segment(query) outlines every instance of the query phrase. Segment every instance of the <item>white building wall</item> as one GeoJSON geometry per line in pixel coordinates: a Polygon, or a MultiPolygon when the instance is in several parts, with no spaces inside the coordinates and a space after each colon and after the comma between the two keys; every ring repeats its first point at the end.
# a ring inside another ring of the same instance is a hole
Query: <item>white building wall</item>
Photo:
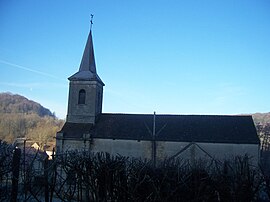
{"type": "Polygon", "coordinates": [[[100,151],[107,152],[113,155],[117,155],[119,154],[124,156],[135,157],[133,158],[151,159],[152,148],[151,143],[150,141],[146,141],[128,140],[122,140],[102,139],[95,139],[91,148],[92,152],[98,152],[100,151]]]}
{"type": "MultiPolygon", "coordinates": [[[[243,156],[246,154],[253,158],[252,159],[253,164],[257,164],[259,159],[259,145],[253,144],[236,144],[214,143],[197,143],[189,146],[186,150],[181,152],[177,157],[185,159],[193,159],[206,158],[208,159],[212,157],[218,160],[230,159],[234,156],[243,156]]],[[[123,140],[101,139],[94,139],[94,145],[91,150],[95,152],[104,151],[114,155],[118,154],[126,156],[141,158],[151,159],[152,149],[152,141],[123,140]]],[[[157,160],[162,160],[166,158],[170,158],[178,153],[191,143],[189,142],[174,142],[156,141],[156,152],[157,160]]]]}
{"type": "MultiPolygon", "coordinates": [[[[220,160],[229,159],[235,156],[243,156],[246,154],[252,158],[252,164],[257,165],[259,161],[259,145],[253,144],[235,144],[215,143],[196,143],[189,146],[186,150],[181,152],[177,157],[185,159],[190,159],[209,158],[213,157],[215,159],[220,160]]],[[[191,143],[188,142],[157,142],[157,157],[159,160],[170,157],[178,153],[191,143]]]]}
{"type": "MultiPolygon", "coordinates": [[[[156,157],[158,161],[163,159],[172,157],[173,156],[185,159],[194,160],[203,158],[208,159],[212,158],[219,160],[229,159],[235,156],[243,156],[246,154],[252,157],[252,164],[257,165],[259,161],[259,145],[253,144],[236,144],[214,143],[200,143],[180,142],[158,141],[156,143],[156,157]],[[187,148],[184,150],[185,146],[187,148]]],[[[147,159],[151,160],[152,156],[152,141],[123,140],[115,139],[97,139],[97,138],[90,141],[76,140],[57,140],[57,148],[58,152],[60,152],[77,149],[78,150],[90,150],[94,152],[107,152],[113,155],[120,155],[138,158],[147,159]]]]}

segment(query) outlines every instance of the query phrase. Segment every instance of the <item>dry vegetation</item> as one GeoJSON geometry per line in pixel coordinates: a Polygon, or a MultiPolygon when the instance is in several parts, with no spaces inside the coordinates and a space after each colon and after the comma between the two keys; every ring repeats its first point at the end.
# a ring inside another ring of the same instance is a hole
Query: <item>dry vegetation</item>
{"type": "MultiPolygon", "coordinates": [[[[269,196],[269,187],[266,180],[259,170],[249,165],[249,160],[248,156],[238,157],[222,162],[213,161],[209,162],[203,161],[190,162],[179,159],[161,162],[157,167],[153,167],[153,162],[127,158],[122,156],[112,156],[107,153],[94,153],[85,151],[70,151],[48,162],[46,158],[42,160],[41,172],[34,172],[35,170],[33,162],[38,160],[37,155],[27,156],[27,159],[32,159],[27,163],[24,162],[25,155],[18,153],[17,158],[15,152],[12,158],[12,152],[5,152],[9,155],[0,154],[1,165],[5,165],[0,170],[0,190],[4,193],[0,196],[0,200],[8,201],[13,198],[23,201],[43,201],[47,202],[56,200],[61,201],[157,201],[214,201],[260,201],[262,194],[264,193],[269,196]],[[14,165],[14,159],[21,163],[15,164],[14,165]]],[[[7,144],[0,143],[0,150],[5,151],[12,150],[7,144]]]]}
{"type": "Polygon", "coordinates": [[[54,137],[56,133],[63,125],[64,121],[56,118],[55,115],[48,110],[37,103],[29,100],[24,97],[19,95],[15,95],[8,93],[1,93],[0,96],[0,140],[3,140],[11,144],[16,138],[20,137],[24,137],[38,143],[42,146],[48,142],[54,141],[53,137],[54,137]]]}
{"type": "Polygon", "coordinates": [[[270,124],[270,112],[266,113],[258,113],[252,114],[253,119],[256,124],[267,125],[265,124],[270,124]]]}

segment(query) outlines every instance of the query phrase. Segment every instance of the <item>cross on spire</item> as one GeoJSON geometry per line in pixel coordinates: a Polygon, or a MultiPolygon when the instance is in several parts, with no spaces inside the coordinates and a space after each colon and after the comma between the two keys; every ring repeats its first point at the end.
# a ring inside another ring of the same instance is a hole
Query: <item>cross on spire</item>
{"type": "Polygon", "coordinates": [[[90,31],[92,30],[93,20],[93,16],[95,15],[91,14],[90,27],[90,31]]]}

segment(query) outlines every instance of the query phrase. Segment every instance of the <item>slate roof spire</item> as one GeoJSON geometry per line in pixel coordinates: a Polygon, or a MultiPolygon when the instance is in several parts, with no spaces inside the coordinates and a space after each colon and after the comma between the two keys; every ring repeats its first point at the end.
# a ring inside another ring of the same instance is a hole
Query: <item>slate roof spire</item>
{"type": "Polygon", "coordinates": [[[93,14],[91,14],[90,27],[90,33],[89,33],[85,49],[84,50],[83,56],[81,62],[79,71],[90,71],[95,74],[96,72],[96,67],[94,53],[93,45],[92,32],[93,18],[93,14]]]}
{"type": "Polygon", "coordinates": [[[92,34],[92,30],[90,30],[87,41],[84,51],[80,66],[79,71],[90,71],[95,74],[96,72],[96,67],[94,53],[93,45],[92,34]]]}
{"type": "Polygon", "coordinates": [[[99,81],[103,86],[104,84],[97,74],[96,67],[95,59],[94,54],[93,42],[92,35],[92,26],[93,22],[92,21],[93,15],[91,15],[91,21],[90,30],[86,44],[84,51],[79,69],[79,71],[70,77],[69,76],[69,80],[92,80],[99,81]]]}

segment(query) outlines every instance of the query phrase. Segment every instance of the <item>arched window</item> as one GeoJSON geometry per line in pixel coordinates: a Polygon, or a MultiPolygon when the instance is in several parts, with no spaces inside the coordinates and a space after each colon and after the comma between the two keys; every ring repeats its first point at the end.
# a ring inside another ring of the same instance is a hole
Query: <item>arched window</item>
{"type": "Polygon", "coordinates": [[[82,88],[79,92],[79,95],[78,104],[85,104],[86,94],[85,90],[83,89],[82,88]]]}

